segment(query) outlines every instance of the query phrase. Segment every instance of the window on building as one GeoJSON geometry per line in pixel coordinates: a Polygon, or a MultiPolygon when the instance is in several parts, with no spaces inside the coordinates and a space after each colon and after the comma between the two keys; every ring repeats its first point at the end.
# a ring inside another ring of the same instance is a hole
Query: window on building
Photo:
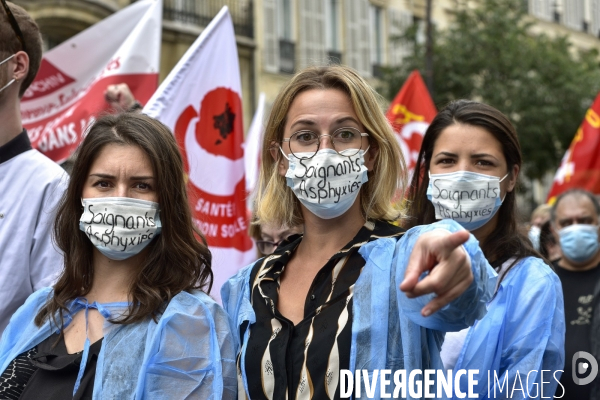
{"type": "Polygon", "coordinates": [[[280,57],[279,62],[279,71],[286,73],[293,73],[295,66],[295,44],[293,40],[293,33],[292,29],[293,25],[292,12],[292,0],[278,0],[279,18],[279,53],[280,57]]]}
{"type": "Polygon", "coordinates": [[[570,28],[576,30],[582,30],[585,20],[584,15],[585,11],[585,7],[584,0],[569,0],[567,1],[563,1],[562,5],[564,12],[564,24],[570,28]]]}
{"type": "Polygon", "coordinates": [[[413,47],[412,43],[406,40],[402,40],[401,37],[405,35],[408,29],[412,27],[414,19],[413,14],[408,10],[392,8],[388,8],[388,53],[387,64],[390,66],[399,66],[404,58],[408,56],[412,53],[413,47]]]}
{"type": "Polygon", "coordinates": [[[589,32],[594,35],[600,38],[600,0],[590,0],[590,28],[589,32]]]}
{"type": "Polygon", "coordinates": [[[554,17],[554,6],[555,0],[528,0],[528,12],[532,15],[540,19],[548,21],[553,21],[554,17]]]}
{"type": "Polygon", "coordinates": [[[294,0],[263,0],[264,36],[263,67],[266,71],[276,73],[293,73],[295,68],[295,49],[294,26],[293,14],[294,4],[294,0]]]}
{"type": "Polygon", "coordinates": [[[372,43],[371,38],[373,31],[371,24],[370,11],[370,3],[366,0],[345,0],[340,4],[343,4],[344,38],[344,63],[355,69],[364,77],[371,77],[373,72],[373,62],[371,61],[372,43]]]}
{"type": "Polygon", "coordinates": [[[326,24],[326,35],[327,43],[326,41],[328,60],[333,63],[341,63],[342,59],[340,33],[341,26],[340,19],[340,0],[325,0],[326,9],[325,10],[326,16],[325,20],[326,24]]]}
{"type": "Polygon", "coordinates": [[[385,61],[384,58],[384,17],[383,9],[379,6],[371,5],[370,8],[371,38],[371,58],[373,65],[373,76],[378,77],[382,75],[381,69],[385,61]]]}

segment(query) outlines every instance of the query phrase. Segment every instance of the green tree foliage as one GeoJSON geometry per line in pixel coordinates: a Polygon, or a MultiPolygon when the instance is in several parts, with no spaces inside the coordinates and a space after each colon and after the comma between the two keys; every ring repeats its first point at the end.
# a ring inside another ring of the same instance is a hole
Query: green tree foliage
{"type": "MultiPolygon", "coordinates": [[[[532,19],[527,13],[521,0],[479,0],[476,7],[466,5],[464,0],[456,0],[454,23],[446,30],[434,32],[434,87],[433,98],[438,110],[453,99],[467,98],[488,103],[508,115],[517,128],[524,156],[525,172],[530,178],[539,178],[547,171],[555,170],[590,105],[600,89],[600,71],[597,51],[577,52],[565,37],[551,38],[533,31],[532,19]]],[[[406,58],[401,67],[387,70],[380,91],[391,100],[396,94],[410,72],[417,68],[424,77],[425,45],[416,43],[416,25],[397,40],[408,41],[412,44],[412,55],[406,58]]]]}

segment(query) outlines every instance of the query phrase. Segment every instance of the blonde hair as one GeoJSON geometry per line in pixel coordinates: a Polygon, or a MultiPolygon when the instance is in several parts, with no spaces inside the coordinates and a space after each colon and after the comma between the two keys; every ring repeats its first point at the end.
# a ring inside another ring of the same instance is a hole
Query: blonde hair
{"type": "Polygon", "coordinates": [[[531,221],[539,217],[546,219],[550,219],[551,212],[552,206],[548,204],[541,204],[534,209],[531,215],[530,220],[531,221]]]}
{"type": "Polygon", "coordinates": [[[401,211],[391,202],[400,189],[401,193],[406,185],[407,174],[403,156],[392,129],[381,109],[382,98],[357,72],[347,66],[334,65],[321,67],[310,67],[299,72],[291,80],[279,93],[274,103],[265,128],[260,174],[255,202],[255,207],[258,223],[293,226],[304,224],[299,202],[291,189],[287,186],[285,177],[279,175],[278,170],[279,157],[275,161],[270,152],[273,146],[278,146],[282,141],[288,112],[295,98],[303,91],[333,89],[340,90],[347,94],[358,118],[368,133],[371,148],[379,150],[376,157],[373,171],[369,173],[369,180],[362,187],[360,193],[361,208],[364,216],[369,219],[396,220],[401,216],[401,211]]]}

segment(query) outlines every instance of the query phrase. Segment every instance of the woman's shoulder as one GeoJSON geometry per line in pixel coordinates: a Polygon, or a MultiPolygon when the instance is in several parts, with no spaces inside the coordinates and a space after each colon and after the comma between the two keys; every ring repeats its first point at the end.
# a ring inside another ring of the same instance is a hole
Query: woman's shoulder
{"type": "Polygon", "coordinates": [[[174,313],[181,314],[181,313],[188,314],[209,313],[213,315],[224,313],[223,309],[214,299],[204,292],[199,290],[193,290],[189,291],[182,291],[172,298],[164,312],[163,316],[174,313]]]}
{"type": "Polygon", "coordinates": [[[528,256],[518,260],[516,264],[509,270],[503,282],[505,281],[512,284],[525,284],[528,286],[537,283],[545,285],[549,283],[560,284],[558,277],[550,266],[541,258],[533,256],[528,256]]]}
{"type": "Polygon", "coordinates": [[[42,328],[35,324],[35,318],[38,313],[52,295],[53,289],[49,287],[40,289],[29,296],[24,304],[11,316],[10,321],[4,331],[2,336],[1,347],[9,345],[9,347],[18,346],[18,343],[28,343],[32,338],[37,337],[40,331],[46,329],[49,325],[48,320],[42,328]]]}
{"type": "Polygon", "coordinates": [[[22,306],[21,306],[17,312],[22,311],[37,311],[43,307],[53,295],[53,287],[46,287],[36,291],[30,295],[22,306]]]}

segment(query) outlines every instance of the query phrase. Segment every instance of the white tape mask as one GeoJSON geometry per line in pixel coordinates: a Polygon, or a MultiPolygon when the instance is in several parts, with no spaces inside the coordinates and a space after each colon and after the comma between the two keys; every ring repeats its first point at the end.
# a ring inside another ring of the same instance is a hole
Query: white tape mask
{"type": "Polygon", "coordinates": [[[507,173],[503,178],[466,171],[457,171],[452,173],[438,174],[429,174],[429,183],[427,191],[427,197],[434,206],[436,219],[453,219],[469,231],[475,230],[486,224],[495,214],[502,204],[500,184],[508,175],[507,173]]]}
{"type": "MultiPolygon", "coordinates": [[[[16,79],[14,78],[0,88],[0,93],[10,86],[10,85],[16,81],[16,79]]],[[[13,54],[2,61],[0,61],[0,65],[4,64],[5,63],[14,57],[17,54],[13,54]]]]}
{"type": "MultiPolygon", "coordinates": [[[[289,161],[289,165],[286,175],[287,185],[291,188],[298,199],[310,212],[323,219],[330,219],[338,217],[345,213],[354,203],[358,195],[361,186],[368,181],[368,171],[364,164],[364,155],[368,149],[360,151],[352,156],[345,156],[332,149],[320,149],[311,159],[301,159],[292,154],[284,155],[289,161]]],[[[300,153],[296,155],[302,157],[305,153],[300,153]]]]}
{"type": "Polygon", "coordinates": [[[159,212],[159,204],[154,202],[126,197],[106,197],[102,198],[90,198],[82,199],[84,211],[80,219],[80,228],[100,252],[112,260],[124,260],[141,252],[161,231],[161,224],[159,212]]]}

